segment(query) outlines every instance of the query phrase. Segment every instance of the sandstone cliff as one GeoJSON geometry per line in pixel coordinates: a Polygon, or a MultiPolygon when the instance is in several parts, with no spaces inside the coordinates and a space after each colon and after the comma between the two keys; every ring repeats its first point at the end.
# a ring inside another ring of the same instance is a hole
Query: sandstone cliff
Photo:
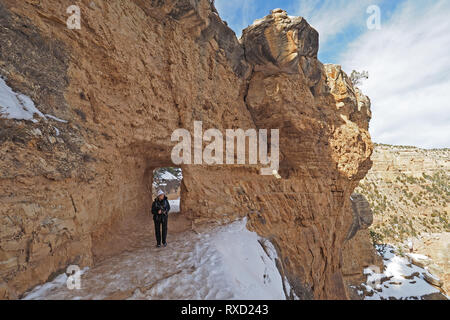
{"type": "Polygon", "coordinates": [[[45,117],[35,116],[35,122],[0,118],[0,298],[17,298],[27,289],[50,278],[70,264],[91,265],[103,255],[98,244],[108,242],[110,232],[117,225],[130,225],[149,210],[153,168],[172,166],[170,135],[176,127],[192,130],[194,120],[203,121],[204,129],[253,128],[280,129],[280,179],[274,176],[261,176],[255,166],[183,166],[181,213],[196,224],[211,222],[227,223],[239,217],[248,216],[248,228],[272,241],[279,254],[278,267],[290,282],[296,295],[303,299],[348,298],[342,275],[342,248],[353,221],[350,196],[371,165],[372,144],[367,130],[370,117],[370,102],[351,83],[339,66],[321,64],[317,59],[318,34],[303,18],[290,18],[283,10],[277,10],[245,30],[240,41],[221,19],[209,0],[123,1],[79,0],[82,18],[82,30],[69,30],[66,26],[66,10],[72,1],[0,0],[0,74],[14,91],[29,96],[45,117]]]}

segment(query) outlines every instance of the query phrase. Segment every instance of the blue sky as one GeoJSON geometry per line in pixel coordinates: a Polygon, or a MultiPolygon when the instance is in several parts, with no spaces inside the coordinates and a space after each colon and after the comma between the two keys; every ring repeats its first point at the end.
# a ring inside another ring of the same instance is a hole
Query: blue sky
{"type": "Polygon", "coordinates": [[[369,71],[369,78],[360,88],[371,98],[373,117],[370,127],[371,136],[375,142],[416,146],[426,148],[450,147],[450,1],[446,0],[277,0],[215,0],[220,15],[236,33],[238,37],[243,29],[275,8],[283,8],[290,15],[305,17],[311,25],[319,31],[320,37],[319,59],[324,63],[333,63],[340,64],[348,74],[354,69],[369,71]],[[369,30],[366,22],[370,15],[366,10],[370,5],[376,5],[380,8],[381,18],[381,30],[369,30]]]}

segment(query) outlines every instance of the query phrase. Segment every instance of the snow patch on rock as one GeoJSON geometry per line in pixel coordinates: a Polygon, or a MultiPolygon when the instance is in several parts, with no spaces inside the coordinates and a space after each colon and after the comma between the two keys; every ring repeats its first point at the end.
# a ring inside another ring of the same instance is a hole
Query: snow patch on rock
{"type": "Polygon", "coordinates": [[[0,116],[8,119],[23,120],[31,121],[35,123],[39,121],[33,117],[36,113],[40,117],[46,120],[51,119],[63,123],[67,123],[68,121],[61,119],[49,114],[44,114],[36,108],[34,103],[31,98],[23,94],[14,92],[12,88],[7,85],[4,79],[0,76],[0,116]]]}
{"type": "Polygon", "coordinates": [[[34,118],[34,114],[36,114],[42,118],[45,118],[45,115],[40,112],[35,106],[34,102],[27,96],[13,91],[12,88],[7,85],[4,79],[0,77],[0,116],[6,117],[8,119],[24,120],[28,120],[34,122],[38,122],[34,118]]]}

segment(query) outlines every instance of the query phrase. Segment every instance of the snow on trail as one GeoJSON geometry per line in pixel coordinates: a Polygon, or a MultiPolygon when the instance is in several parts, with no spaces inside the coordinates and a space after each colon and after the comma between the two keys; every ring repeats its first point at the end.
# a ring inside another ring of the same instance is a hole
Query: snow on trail
{"type": "Polygon", "coordinates": [[[191,231],[169,235],[167,248],[155,248],[150,240],[149,247],[131,252],[126,252],[104,261],[90,269],[85,270],[81,278],[81,290],[69,290],[66,286],[67,275],[62,274],[53,281],[37,287],[23,298],[28,299],[186,299],[285,299],[282,279],[275,264],[276,250],[269,241],[259,238],[257,234],[246,229],[246,219],[224,226],[212,228],[200,234],[191,231]]]}
{"type": "Polygon", "coordinates": [[[176,213],[180,212],[180,199],[176,200],[169,200],[170,208],[170,213],[176,213]]]}
{"type": "MultiPolygon", "coordinates": [[[[377,273],[369,268],[365,269],[364,273],[368,275],[367,282],[362,284],[371,296],[366,296],[364,300],[374,300],[387,299],[391,298],[408,300],[413,299],[420,299],[421,296],[441,292],[436,288],[424,280],[424,275],[428,271],[411,263],[407,259],[396,255],[393,247],[387,245],[383,247],[378,248],[382,255],[384,262],[384,271],[381,273],[377,273]]],[[[428,258],[428,257],[420,255],[416,255],[417,257],[428,258]]]]}

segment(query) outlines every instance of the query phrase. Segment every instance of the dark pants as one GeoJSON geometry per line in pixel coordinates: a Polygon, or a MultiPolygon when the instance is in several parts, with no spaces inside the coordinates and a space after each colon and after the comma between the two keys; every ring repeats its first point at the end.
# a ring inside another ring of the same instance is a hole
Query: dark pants
{"type": "Polygon", "coordinates": [[[161,243],[161,226],[162,228],[162,243],[165,244],[166,242],[167,233],[168,217],[167,215],[162,215],[156,216],[155,214],[154,218],[155,230],[156,240],[158,245],[162,244],[161,243]]]}

